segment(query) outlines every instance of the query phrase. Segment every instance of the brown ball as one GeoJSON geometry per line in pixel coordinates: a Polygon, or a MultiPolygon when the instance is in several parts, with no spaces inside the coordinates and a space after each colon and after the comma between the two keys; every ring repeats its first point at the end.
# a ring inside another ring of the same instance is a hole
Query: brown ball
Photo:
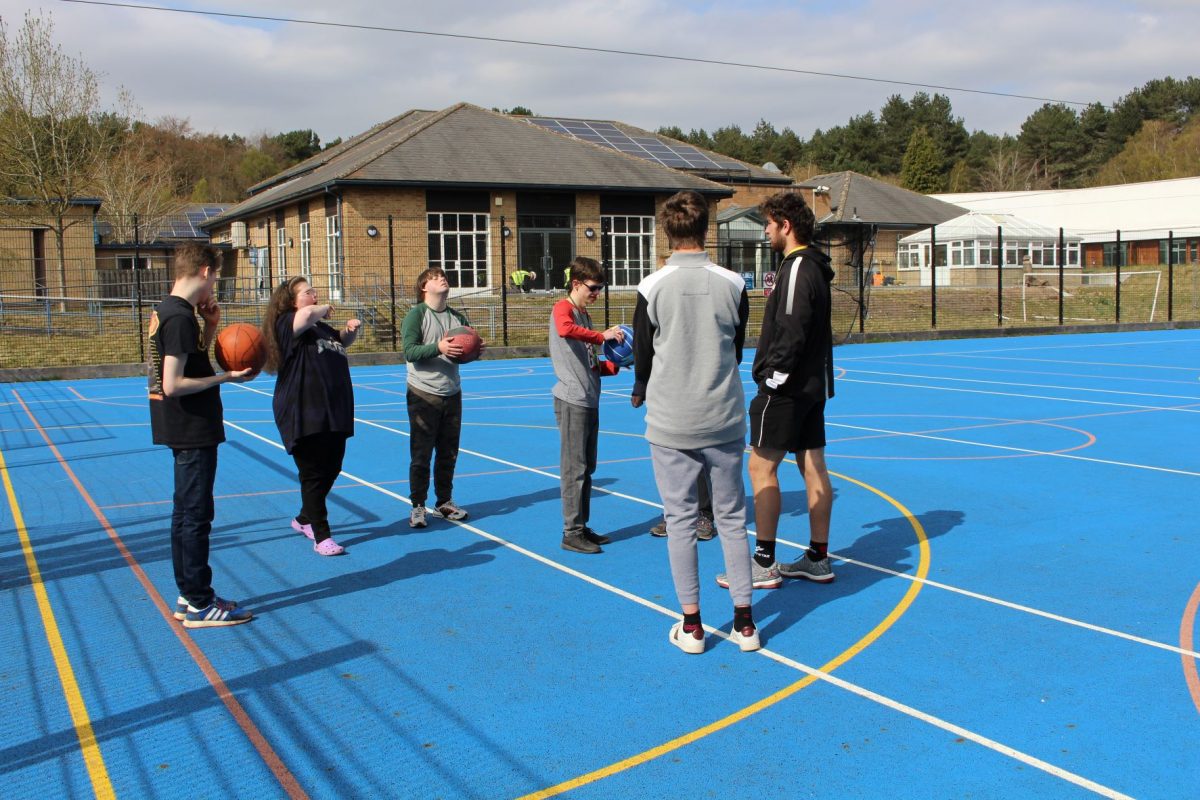
{"type": "Polygon", "coordinates": [[[218,334],[215,344],[214,351],[217,362],[223,370],[234,372],[246,369],[261,370],[265,364],[267,356],[266,346],[261,331],[256,327],[247,323],[234,323],[223,328],[218,334]]]}

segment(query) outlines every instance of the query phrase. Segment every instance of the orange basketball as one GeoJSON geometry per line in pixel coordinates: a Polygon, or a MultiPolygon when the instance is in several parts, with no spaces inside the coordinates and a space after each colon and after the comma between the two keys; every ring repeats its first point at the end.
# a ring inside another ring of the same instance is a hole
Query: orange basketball
{"type": "Polygon", "coordinates": [[[234,323],[223,328],[218,334],[214,349],[216,359],[221,368],[226,371],[238,371],[246,369],[261,370],[265,363],[267,355],[265,343],[262,334],[258,328],[246,323],[234,323]]]}

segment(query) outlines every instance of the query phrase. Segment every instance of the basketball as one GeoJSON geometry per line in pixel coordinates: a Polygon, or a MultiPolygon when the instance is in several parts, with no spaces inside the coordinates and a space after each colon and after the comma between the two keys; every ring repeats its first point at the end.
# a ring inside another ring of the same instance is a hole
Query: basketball
{"type": "Polygon", "coordinates": [[[633,330],[630,325],[624,324],[619,326],[624,333],[624,341],[619,343],[615,340],[609,340],[604,343],[603,351],[606,358],[622,367],[630,367],[634,364],[633,343],[633,330]]]}
{"type": "Polygon", "coordinates": [[[223,370],[233,372],[246,369],[261,370],[266,361],[267,353],[262,334],[258,328],[247,323],[234,323],[225,327],[219,332],[215,343],[214,352],[217,362],[223,370]]]}
{"type": "Polygon", "coordinates": [[[461,364],[470,363],[479,357],[482,347],[482,340],[473,328],[466,326],[459,326],[448,331],[448,335],[454,343],[462,347],[463,351],[462,355],[457,357],[447,356],[450,360],[461,364]]]}

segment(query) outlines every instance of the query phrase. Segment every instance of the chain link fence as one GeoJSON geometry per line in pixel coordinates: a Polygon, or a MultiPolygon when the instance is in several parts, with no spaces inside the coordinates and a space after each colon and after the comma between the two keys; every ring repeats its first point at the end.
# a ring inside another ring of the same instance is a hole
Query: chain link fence
{"type": "MultiPolygon", "coordinates": [[[[228,250],[217,290],[224,322],[260,323],[271,287],[290,276],[305,275],[323,299],[335,303],[335,323],[356,317],[365,322],[353,353],[399,354],[402,350],[400,323],[416,300],[415,279],[431,264],[446,268],[452,287],[451,305],[463,311],[491,347],[546,349],[552,304],[564,296],[562,268],[577,254],[596,257],[614,278],[591,311],[598,327],[631,322],[636,302],[636,283],[662,263],[665,243],[629,224],[630,232],[558,231],[546,222],[475,214],[470,220],[439,220],[444,229],[431,230],[425,217],[406,219],[356,217],[348,222],[367,233],[345,237],[322,217],[320,235],[308,224],[286,219],[248,231],[246,241],[228,250]],[[518,268],[537,276],[523,288],[511,280],[518,268]]],[[[1200,267],[1196,263],[1125,266],[1014,269],[1011,265],[974,269],[972,285],[939,285],[939,270],[933,269],[928,286],[879,280],[872,255],[834,245],[833,324],[836,342],[856,341],[874,336],[919,335],[932,331],[968,331],[1200,321],[1200,267]]],[[[1,369],[143,363],[150,312],[171,287],[172,245],[98,242],[91,253],[50,265],[34,263],[41,255],[0,252],[0,365],[1,369]],[[22,280],[20,276],[74,276],[70,282],[22,280]]],[[[747,280],[751,299],[750,336],[757,333],[778,260],[762,243],[720,242],[709,252],[718,263],[729,264],[747,280]]]]}

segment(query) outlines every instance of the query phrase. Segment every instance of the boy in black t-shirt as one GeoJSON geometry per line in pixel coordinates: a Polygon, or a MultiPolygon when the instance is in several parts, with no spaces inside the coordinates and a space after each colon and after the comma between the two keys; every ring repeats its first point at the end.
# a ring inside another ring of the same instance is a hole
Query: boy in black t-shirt
{"type": "Polygon", "coordinates": [[[211,586],[212,573],[208,564],[209,538],[214,511],[213,492],[217,461],[217,447],[225,439],[219,385],[226,382],[243,383],[257,374],[250,369],[216,375],[207,353],[217,331],[221,311],[212,292],[220,273],[221,253],[213,246],[189,242],[175,251],[175,280],[171,292],[152,313],[149,331],[150,346],[149,397],[153,442],[171,447],[174,459],[174,489],[171,531],[172,562],[179,595],[174,616],[190,628],[234,625],[251,620],[251,613],[234,602],[217,597],[211,586]],[[202,333],[195,317],[197,310],[205,322],[202,333]]]}

